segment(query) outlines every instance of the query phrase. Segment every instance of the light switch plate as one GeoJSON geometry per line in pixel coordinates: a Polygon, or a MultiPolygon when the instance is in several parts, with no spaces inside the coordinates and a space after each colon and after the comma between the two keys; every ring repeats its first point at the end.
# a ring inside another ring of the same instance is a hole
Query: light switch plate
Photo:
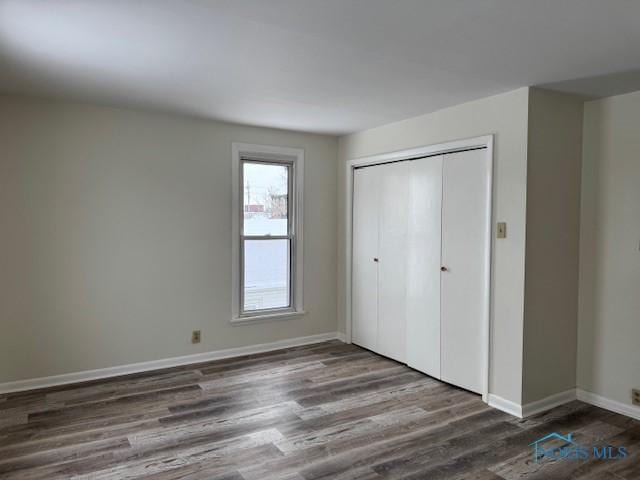
{"type": "Polygon", "coordinates": [[[497,227],[497,238],[506,238],[507,234],[507,226],[506,222],[498,222],[497,227]]]}

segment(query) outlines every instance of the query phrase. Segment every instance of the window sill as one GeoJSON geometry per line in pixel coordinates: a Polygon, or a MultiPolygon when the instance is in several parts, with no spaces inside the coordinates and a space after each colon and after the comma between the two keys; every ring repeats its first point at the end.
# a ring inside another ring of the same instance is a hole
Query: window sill
{"type": "Polygon", "coordinates": [[[230,320],[230,323],[234,325],[240,325],[247,324],[256,323],[264,321],[272,321],[289,319],[306,315],[306,311],[303,310],[299,311],[295,311],[277,312],[265,314],[261,314],[244,316],[235,317],[230,320]]]}

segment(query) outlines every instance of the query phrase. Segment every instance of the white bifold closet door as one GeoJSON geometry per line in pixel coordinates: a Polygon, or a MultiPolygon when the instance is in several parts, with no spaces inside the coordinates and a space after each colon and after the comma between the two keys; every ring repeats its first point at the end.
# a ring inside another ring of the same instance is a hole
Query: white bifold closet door
{"type": "Polygon", "coordinates": [[[404,248],[407,266],[406,303],[407,362],[409,366],[436,378],[441,379],[441,314],[440,310],[441,296],[440,274],[441,260],[441,221],[443,156],[439,155],[406,162],[410,167],[408,187],[409,193],[409,201],[406,207],[408,211],[408,228],[407,243],[404,248]]]}
{"type": "Polygon", "coordinates": [[[353,187],[352,266],[352,342],[358,345],[376,351],[378,334],[378,264],[379,208],[380,173],[378,168],[364,168],[354,171],[353,187]]]}
{"type": "Polygon", "coordinates": [[[406,255],[408,220],[407,206],[409,199],[408,185],[410,166],[410,162],[395,162],[375,167],[381,176],[380,189],[378,193],[380,218],[378,248],[378,286],[378,338],[376,352],[401,362],[406,362],[406,313],[407,266],[406,255]]]}
{"type": "Polygon", "coordinates": [[[483,320],[488,313],[489,271],[489,242],[490,162],[485,149],[478,149],[444,155],[443,168],[442,237],[442,265],[446,270],[441,273],[441,343],[442,347],[441,362],[442,380],[479,393],[483,391],[483,366],[488,340],[483,335],[483,320]]]}
{"type": "Polygon", "coordinates": [[[353,224],[353,285],[352,297],[353,339],[354,343],[401,362],[406,362],[406,322],[405,318],[407,274],[406,250],[408,223],[408,194],[409,162],[400,162],[358,169],[354,173],[353,224]]]}
{"type": "Polygon", "coordinates": [[[483,338],[483,323],[488,307],[488,251],[490,163],[486,150],[480,149],[356,169],[354,173],[352,273],[352,339],[354,343],[404,363],[431,376],[479,393],[483,390],[482,373],[487,339],[483,338]]]}

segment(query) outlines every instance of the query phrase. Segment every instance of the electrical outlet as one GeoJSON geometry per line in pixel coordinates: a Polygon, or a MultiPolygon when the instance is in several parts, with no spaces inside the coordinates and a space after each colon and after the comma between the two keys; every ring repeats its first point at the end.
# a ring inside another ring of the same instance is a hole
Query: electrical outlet
{"type": "Polygon", "coordinates": [[[640,406],[640,389],[633,389],[632,392],[632,402],[635,406],[636,405],[640,406]]]}
{"type": "Polygon", "coordinates": [[[194,344],[200,343],[201,339],[201,331],[199,330],[194,330],[192,333],[191,342],[194,344]]]}

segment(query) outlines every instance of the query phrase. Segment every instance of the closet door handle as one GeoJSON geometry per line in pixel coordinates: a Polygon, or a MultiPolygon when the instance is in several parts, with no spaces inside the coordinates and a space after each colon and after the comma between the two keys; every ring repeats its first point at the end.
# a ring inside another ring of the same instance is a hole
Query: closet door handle
{"type": "Polygon", "coordinates": [[[378,261],[379,263],[379,260],[376,256],[375,258],[374,256],[373,261],[377,263],[378,261]]]}
{"type": "Polygon", "coordinates": [[[444,266],[441,266],[440,269],[442,272],[447,272],[448,270],[448,268],[444,266]]]}

